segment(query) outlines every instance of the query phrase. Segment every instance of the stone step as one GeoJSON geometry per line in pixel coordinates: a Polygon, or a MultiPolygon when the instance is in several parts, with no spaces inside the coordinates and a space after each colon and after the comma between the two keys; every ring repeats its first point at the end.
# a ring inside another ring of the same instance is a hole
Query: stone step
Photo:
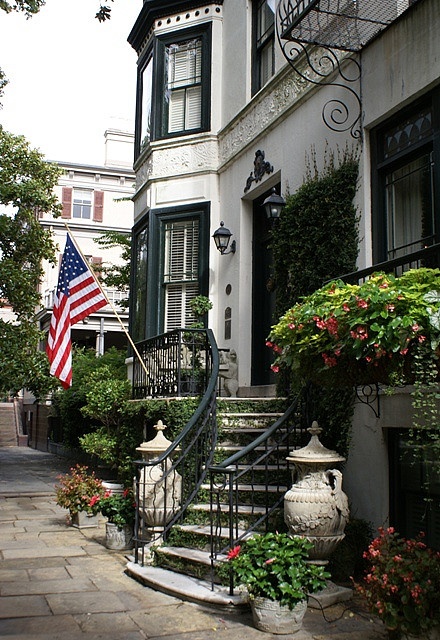
{"type": "MultiPolygon", "coordinates": [[[[259,493],[261,492],[274,493],[286,492],[289,487],[282,485],[276,485],[252,484],[254,485],[246,484],[241,484],[237,485],[234,485],[234,491],[248,492],[250,493],[254,492],[259,493]]],[[[201,488],[210,491],[210,485],[202,485],[201,488]]],[[[227,487],[223,488],[219,488],[218,491],[228,491],[227,487]]]]}
{"type": "Polygon", "coordinates": [[[158,567],[146,566],[143,567],[130,559],[126,566],[126,570],[128,574],[146,586],[150,587],[163,593],[188,601],[211,606],[216,606],[231,610],[248,608],[247,598],[243,595],[229,595],[229,588],[215,584],[213,590],[211,584],[205,581],[172,571],[158,567]]]}
{"type": "MultiPolygon", "coordinates": [[[[241,504],[243,505],[234,505],[236,513],[246,516],[259,515],[263,515],[266,511],[265,507],[254,505],[255,506],[241,504]]],[[[210,504],[204,503],[199,503],[191,505],[191,509],[201,512],[209,512],[211,508],[210,504]]],[[[229,513],[229,505],[225,503],[220,503],[219,505],[213,504],[213,511],[218,511],[219,509],[223,513],[229,513]]]]}
{"type": "MultiPolygon", "coordinates": [[[[211,533],[211,527],[207,525],[177,524],[175,528],[183,531],[197,535],[203,536],[210,537],[211,533]]],[[[216,536],[225,539],[229,539],[229,528],[225,527],[216,528],[216,536]]],[[[253,534],[246,534],[245,530],[237,529],[239,530],[233,530],[237,538],[247,539],[249,537],[253,534]]]]}

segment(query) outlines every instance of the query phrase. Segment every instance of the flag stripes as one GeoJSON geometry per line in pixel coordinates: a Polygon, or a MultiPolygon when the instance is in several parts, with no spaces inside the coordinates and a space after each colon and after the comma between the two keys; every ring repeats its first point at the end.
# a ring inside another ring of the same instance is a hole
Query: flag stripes
{"type": "Polygon", "coordinates": [[[61,263],[59,276],[46,350],[50,364],[50,373],[59,379],[64,388],[69,388],[72,383],[71,332],[71,326],[103,307],[108,302],[99,284],[75,246],[69,234],[67,234],[66,244],[61,263]]]}

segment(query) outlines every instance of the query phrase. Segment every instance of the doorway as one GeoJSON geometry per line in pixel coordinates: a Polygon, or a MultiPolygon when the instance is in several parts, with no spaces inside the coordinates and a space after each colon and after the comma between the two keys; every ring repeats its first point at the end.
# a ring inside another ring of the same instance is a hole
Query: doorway
{"type": "MultiPolygon", "coordinates": [[[[252,257],[252,307],[251,386],[268,385],[275,383],[275,377],[271,367],[274,360],[273,351],[266,346],[266,341],[272,326],[276,322],[275,313],[276,298],[272,270],[273,255],[270,245],[272,222],[267,219],[265,211],[262,206],[264,200],[272,193],[272,188],[253,202],[252,257]]],[[[276,185],[278,193],[281,185],[276,185]]]]}

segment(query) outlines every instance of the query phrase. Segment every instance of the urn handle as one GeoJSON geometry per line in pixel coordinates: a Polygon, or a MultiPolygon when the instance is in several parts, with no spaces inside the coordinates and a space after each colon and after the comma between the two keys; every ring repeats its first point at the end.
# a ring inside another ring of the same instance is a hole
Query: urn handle
{"type": "Polygon", "coordinates": [[[349,512],[348,505],[348,500],[346,495],[342,490],[342,474],[339,470],[335,469],[331,469],[326,471],[327,478],[333,494],[335,499],[335,504],[337,508],[341,515],[348,517],[349,512]]]}

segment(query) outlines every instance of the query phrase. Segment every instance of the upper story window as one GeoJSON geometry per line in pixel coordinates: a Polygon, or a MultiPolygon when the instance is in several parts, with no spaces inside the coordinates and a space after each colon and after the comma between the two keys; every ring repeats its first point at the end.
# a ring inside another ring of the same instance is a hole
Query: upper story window
{"type": "Polygon", "coordinates": [[[92,220],[95,222],[103,222],[104,192],[99,190],[94,190],[80,189],[69,187],[62,187],[62,218],[73,218],[77,220],[92,220]]]}
{"type": "Polygon", "coordinates": [[[255,0],[253,4],[253,94],[262,88],[274,73],[275,69],[274,65],[275,33],[275,2],[272,0],[255,0]]]}
{"type": "Polygon", "coordinates": [[[401,257],[428,246],[436,242],[438,205],[434,196],[437,190],[434,185],[439,179],[439,170],[435,160],[438,152],[436,138],[437,128],[434,103],[439,98],[432,94],[429,98],[407,110],[373,132],[373,229],[375,262],[401,257]]]}
{"type": "Polygon", "coordinates": [[[138,153],[142,152],[150,140],[160,139],[178,135],[183,135],[208,130],[210,125],[210,87],[211,65],[211,24],[206,24],[179,32],[157,37],[152,48],[140,63],[139,67],[138,84],[136,147],[138,153]]]}
{"type": "Polygon", "coordinates": [[[92,191],[88,190],[73,189],[73,200],[72,217],[74,218],[91,219],[92,201],[92,191]]]}
{"type": "Polygon", "coordinates": [[[139,81],[140,90],[142,98],[141,109],[141,117],[139,125],[140,131],[140,152],[144,149],[151,139],[152,93],[153,67],[153,56],[151,52],[146,62],[141,71],[139,81]]]}

